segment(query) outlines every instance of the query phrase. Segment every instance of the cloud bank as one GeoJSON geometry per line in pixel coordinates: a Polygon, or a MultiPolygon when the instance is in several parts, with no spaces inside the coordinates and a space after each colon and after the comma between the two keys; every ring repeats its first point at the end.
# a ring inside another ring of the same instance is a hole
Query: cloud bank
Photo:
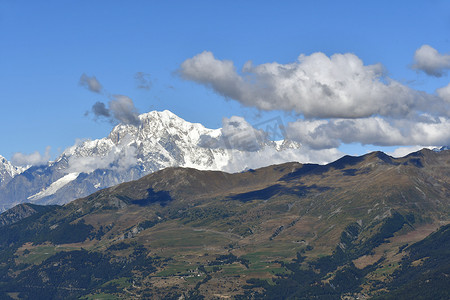
{"type": "Polygon", "coordinates": [[[424,45],[415,51],[414,58],[414,63],[412,68],[417,70],[422,71],[431,76],[440,77],[444,75],[450,68],[450,54],[440,54],[437,50],[432,47],[428,45],[424,45]]]}
{"type": "Polygon", "coordinates": [[[200,137],[199,145],[200,147],[213,148],[234,149],[244,151],[254,152],[260,150],[267,141],[266,134],[264,131],[256,129],[247,122],[244,118],[237,116],[233,116],[230,118],[223,118],[222,122],[221,135],[217,138],[212,137],[209,135],[204,135],[200,137]]]}
{"type": "Polygon", "coordinates": [[[212,135],[206,135],[200,136],[198,146],[206,148],[221,149],[226,149],[229,154],[230,160],[222,170],[229,172],[239,172],[245,169],[253,169],[269,165],[295,161],[306,163],[328,163],[337,159],[344,154],[337,149],[314,149],[307,147],[302,147],[298,148],[298,144],[293,143],[282,134],[281,138],[286,140],[281,140],[276,143],[268,138],[270,134],[261,129],[257,129],[248,123],[244,118],[237,116],[233,116],[229,118],[223,118],[220,133],[216,138],[212,135]]]}
{"type": "Polygon", "coordinates": [[[339,147],[341,144],[358,143],[365,145],[390,146],[423,145],[421,146],[436,145],[446,145],[450,144],[450,120],[442,117],[425,119],[422,121],[400,120],[388,120],[378,117],[358,119],[343,119],[312,121],[304,120],[298,120],[295,122],[289,123],[286,129],[289,138],[299,142],[312,149],[326,149],[339,147]]]}
{"type": "MultiPolygon", "coordinates": [[[[205,51],[182,62],[178,72],[182,78],[196,82],[209,88],[228,99],[233,99],[246,106],[268,111],[281,110],[298,115],[298,120],[288,124],[286,131],[290,139],[300,142],[306,148],[316,150],[338,148],[341,144],[356,143],[384,146],[443,145],[450,144],[450,85],[437,90],[435,94],[430,94],[410,88],[388,77],[381,64],[365,65],[361,59],[350,53],[333,55],[329,57],[319,52],[308,55],[301,54],[295,62],[284,64],[274,62],[257,65],[247,61],[239,73],[232,61],[216,59],[211,52],[205,51]]],[[[429,46],[425,45],[416,51],[414,67],[434,76],[441,76],[450,66],[450,56],[440,54],[429,46]]]]}
{"type": "Polygon", "coordinates": [[[37,151],[33,153],[29,154],[19,153],[21,152],[14,153],[11,159],[12,163],[17,166],[37,166],[46,164],[50,159],[51,158],[50,151],[51,147],[47,146],[44,154],[42,154],[37,151]]]}
{"type": "Polygon", "coordinates": [[[183,62],[179,70],[180,75],[185,79],[197,82],[210,88],[224,97],[236,100],[245,106],[255,107],[262,110],[282,110],[299,114],[309,118],[361,118],[379,115],[384,116],[408,116],[424,110],[442,111],[442,101],[437,97],[414,90],[400,83],[385,76],[383,68],[381,64],[365,65],[355,54],[335,54],[329,57],[320,52],[309,55],[300,55],[297,61],[289,64],[269,63],[254,66],[251,62],[247,62],[242,69],[241,75],[237,72],[233,62],[229,61],[216,59],[211,52],[205,51],[183,62]]]}
{"type": "Polygon", "coordinates": [[[437,89],[436,91],[439,96],[440,97],[447,102],[449,102],[450,104],[450,84],[447,85],[447,86],[437,89]]]}
{"type": "Polygon", "coordinates": [[[227,172],[238,172],[244,169],[254,169],[264,167],[269,165],[286,163],[287,162],[291,162],[314,163],[325,164],[336,160],[344,155],[343,153],[336,149],[323,149],[319,150],[305,149],[285,149],[282,151],[277,151],[273,148],[268,146],[266,147],[262,147],[258,152],[242,152],[238,153],[233,150],[232,151],[231,159],[228,164],[222,169],[227,172]]]}
{"type": "Polygon", "coordinates": [[[129,169],[129,168],[137,165],[137,149],[133,145],[129,145],[126,147],[121,147],[115,146],[110,149],[107,153],[103,155],[87,156],[80,156],[74,155],[69,157],[68,162],[68,167],[66,171],[68,173],[76,172],[77,173],[90,173],[96,170],[101,169],[107,169],[121,172],[129,169]]]}

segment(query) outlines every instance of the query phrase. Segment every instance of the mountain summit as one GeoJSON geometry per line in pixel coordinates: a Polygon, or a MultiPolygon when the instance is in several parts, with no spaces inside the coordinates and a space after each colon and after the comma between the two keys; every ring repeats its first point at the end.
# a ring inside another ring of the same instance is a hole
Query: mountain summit
{"type": "Polygon", "coordinates": [[[11,180],[11,179],[25,170],[25,168],[17,167],[12,164],[2,156],[0,154],[0,187],[4,185],[11,180]]]}
{"type": "Polygon", "coordinates": [[[139,116],[140,123],[138,126],[123,124],[116,125],[107,137],[100,139],[83,141],[67,149],[54,161],[42,166],[34,166],[19,174],[11,165],[6,165],[9,175],[3,176],[5,184],[0,185],[0,211],[19,203],[28,202],[39,204],[62,204],[87,195],[103,188],[139,178],[149,173],[169,167],[188,167],[203,170],[219,170],[229,172],[236,172],[289,161],[305,161],[305,156],[299,144],[288,140],[270,141],[262,130],[255,129],[241,117],[232,117],[224,122],[224,127],[219,129],[209,129],[200,124],[188,122],[166,110],[146,113],[139,116]]]}

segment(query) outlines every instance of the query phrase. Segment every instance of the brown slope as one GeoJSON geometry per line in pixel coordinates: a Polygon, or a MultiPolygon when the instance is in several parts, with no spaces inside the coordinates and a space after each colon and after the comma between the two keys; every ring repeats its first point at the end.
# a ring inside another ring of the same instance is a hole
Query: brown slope
{"type": "Polygon", "coordinates": [[[104,206],[123,207],[130,205],[149,205],[155,203],[161,205],[180,205],[197,199],[216,198],[238,200],[242,202],[253,200],[267,200],[281,194],[310,200],[310,212],[317,214],[333,214],[334,210],[353,212],[354,216],[370,215],[374,218],[383,217],[372,212],[382,214],[394,209],[415,210],[424,216],[445,217],[449,212],[448,198],[450,187],[450,150],[437,153],[426,149],[401,158],[395,159],[380,152],[375,152],[359,157],[347,156],[327,165],[318,165],[290,163],[262,168],[241,173],[231,174],[215,171],[202,171],[186,168],[168,168],[146,176],[138,180],[126,183],[97,192],[87,197],[75,201],[68,205],[80,208],[94,205],[99,208],[104,206]]]}
{"type": "MultiPolygon", "coordinates": [[[[284,231],[282,235],[289,237],[289,231],[303,233],[315,237],[309,240],[324,248],[331,249],[338,243],[340,234],[349,223],[357,221],[366,226],[370,225],[390,216],[395,210],[404,215],[412,214],[418,223],[432,223],[448,220],[449,212],[449,171],[450,150],[438,153],[427,150],[423,150],[396,160],[380,152],[375,152],[359,157],[346,156],[337,161],[327,165],[316,165],[289,163],[236,174],[181,168],[169,168],[144,177],[138,180],[100,191],[88,197],[73,202],[66,207],[88,214],[96,212],[104,216],[110,213],[103,208],[114,208],[116,223],[123,223],[130,227],[134,221],[156,218],[156,213],[168,220],[192,220],[194,212],[202,209],[206,215],[217,211],[224,212],[211,220],[204,216],[198,217],[213,230],[242,233],[245,229],[232,226],[245,227],[252,232],[258,230],[264,236],[271,235],[280,226],[286,226],[293,221],[302,219],[298,225],[284,231]],[[123,221],[129,215],[126,211],[133,211],[131,220],[123,221]]],[[[255,241],[259,239],[258,235],[251,234],[255,241]]]]}
{"type": "Polygon", "coordinates": [[[50,251],[51,245],[33,245],[25,243],[17,252],[18,261],[24,261],[31,256],[60,250],[83,248],[126,257],[132,250],[117,250],[121,244],[143,245],[150,253],[168,259],[168,263],[147,277],[141,277],[136,285],[150,286],[157,297],[162,298],[172,289],[192,290],[198,282],[184,280],[178,272],[194,272],[199,265],[207,266],[222,255],[232,254],[249,260],[249,267],[238,263],[228,264],[213,272],[211,266],[208,270],[213,278],[201,284],[200,293],[211,299],[213,294],[227,297],[242,293],[242,287],[249,278],[272,278],[276,272],[285,272],[279,261],[290,262],[298,252],[306,251],[307,262],[330,253],[338,246],[345,250],[350,245],[342,245],[342,235],[350,224],[359,224],[360,232],[352,237],[357,244],[369,240],[377,234],[386,220],[399,215],[408,220],[392,239],[374,248],[375,256],[352,257],[358,266],[364,266],[385,256],[387,264],[401,259],[402,254],[398,254],[398,247],[421,239],[436,226],[449,221],[450,169],[450,150],[438,153],[423,150],[403,158],[395,159],[380,152],[375,152],[359,157],[346,156],[328,165],[289,163],[236,174],[180,168],[168,168],[134,181],[103,190],[68,204],[56,214],[43,216],[39,221],[44,223],[52,220],[52,228],[68,219],[72,224],[81,220],[94,228],[97,238],[78,243],[56,246],[50,251]],[[21,256],[26,250],[32,253],[21,260],[21,256]]]}

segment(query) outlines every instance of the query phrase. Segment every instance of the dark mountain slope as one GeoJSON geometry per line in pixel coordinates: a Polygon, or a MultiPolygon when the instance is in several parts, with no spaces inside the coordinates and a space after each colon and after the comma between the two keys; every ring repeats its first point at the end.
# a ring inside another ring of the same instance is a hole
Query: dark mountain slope
{"type": "Polygon", "coordinates": [[[389,284],[389,288],[393,292],[381,295],[377,299],[450,299],[450,292],[449,288],[450,284],[450,225],[446,225],[423,240],[412,245],[405,249],[408,253],[401,262],[400,268],[393,273],[393,279],[389,284]]]}
{"type": "Polygon", "coordinates": [[[48,211],[52,209],[52,206],[43,206],[25,203],[26,204],[20,204],[12,208],[5,212],[0,215],[0,227],[3,226],[12,224],[17,222],[36,213],[48,211]]]}

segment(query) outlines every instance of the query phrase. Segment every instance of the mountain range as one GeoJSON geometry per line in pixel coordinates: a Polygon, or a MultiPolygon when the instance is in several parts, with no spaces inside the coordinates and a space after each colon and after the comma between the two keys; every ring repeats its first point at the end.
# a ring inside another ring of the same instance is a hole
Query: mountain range
{"type": "Polygon", "coordinates": [[[381,152],[374,152],[359,157],[345,156],[327,165],[290,162],[236,173],[175,167],[168,167],[135,180],[104,189],[64,205],[45,206],[22,204],[0,215],[0,296],[6,299],[288,299],[447,299],[450,295],[450,150],[434,151],[424,149],[401,158],[393,158],[381,152]]]}
{"type": "Polygon", "coordinates": [[[100,189],[139,178],[149,173],[169,167],[188,167],[204,170],[220,170],[230,172],[237,172],[252,168],[290,161],[301,161],[306,158],[299,144],[288,140],[272,141],[260,130],[256,130],[240,118],[232,117],[223,129],[209,129],[200,124],[187,122],[167,110],[162,112],[154,111],[139,116],[140,126],[121,124],[114,127],[108,136],[102,139],[82,141],[64,151],[56,160],[44,165],[25,168],[16,167],[0,156],[0,212],[17,204],[28,202],[38,204],[63,204],[75,199],[88,195],[100,189]]]}

